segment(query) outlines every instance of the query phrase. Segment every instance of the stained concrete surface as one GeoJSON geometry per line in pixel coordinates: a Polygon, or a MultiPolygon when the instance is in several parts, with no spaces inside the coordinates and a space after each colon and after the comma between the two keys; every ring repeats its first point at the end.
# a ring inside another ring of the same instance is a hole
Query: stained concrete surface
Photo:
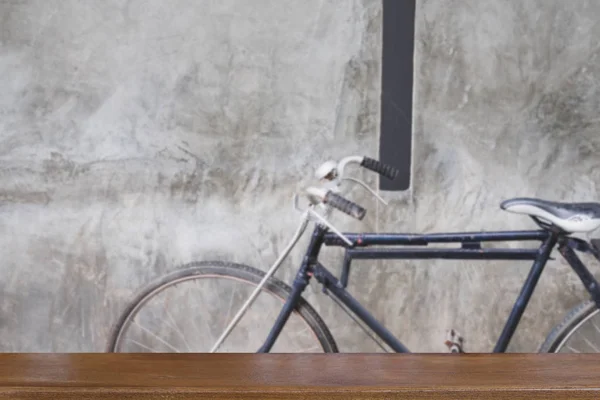
{"type": "MultiPolygon", "coordinates": [[[[13,1],[0,1],[0,71],[3,77],[0,101],[0,230],[0,294],[0,351],[103,351],[111,324],[136,291],[149,281],[191,260],[222,259],[246,263],[264,269],[274,261],[295,228],[298,216],[291,209],[291,194],[311,181],[312,168],[322,160],[352,154],[377,155],[381,54],[381,2],[376,0],[179,1],[141,0],[94,2],[46,0],[13,1]]],[[[413,188],[408,193],[383,193],[392,204],[384,209],[358,189],[351,197],[369,207],[368,216],[362,224],[337,215],[335,221],[341,228],[387,231],[443,231],[531,228],[527,218],[504,213],[497,206],[506,197],[531,195],[566,201],[596,200],[599,179],[597,149],[598,53],[594,39],[600,28],[597,2],[524,1],[418,1],[416,30],[413,188]]],[[[453,326],[467,336],[467,351],[490,351],[529,268],[527,263],[423,262],[361,263],[352,271],[350,291],[414,351],[443,351],[444,330],[453,326]]],[[[534,351],[564,312],[585,297],[575,275],[559,260],[550,262],[509,351],[534,351]]],[[[342,351],[377,351],[377,347],[312,285],[306,296],[328,323],[342,351]]],[[[277,275],[289,283],[303,252],[300,245],[277,275]]],[[[325,259],[335,272],[339,269],[339,253],[327,249],[325,259]]],[[[375,185],[374,176],[361,172],[357,175],[375,185]]]]}
{"type": "MultiPolygon", "coordinates": [[[[3,77],[0,127],[1,209],[1,268],[0,349],[4,351],[103,351],[111,325],[134,292],[153,278],[193,260],[218,258],[237,261],[264,268],[273,261],[295,228],[299,217],[292,209],[292,194],[310,182],[315,163],[357,152],[376,155],[377,147],[380,5],[377,1],[201,1],[135,1],[87,2],[81,1],[2,1],[0,69],[3,77]]],[[[286,279],[292,274],[290,265],[279,274],[286,279]]],[[[297,263],[301,252],[299,248],[291,260],[297,263]]],[[[373,225],[374,215],[365,225],[373,225]]]]}
{"type": "MultiPolygon", "coordinates": [[[[597,106],[600,96],[597,35],[600,31],[600,4],[590,1],[572,2],[550,1],[430,1],[419,1],[417,16],[415,111],[415,161],[414,214],[415,228],[423,231],[534,228],[534,224],[526,217],[506,213],[498,209],[499,202],[509,197],[530,196],[566,201],[597,201],[600,170],[597,106]]],[[[491,350],[528,271],[528,262],[474,263],[435,264],[430,272],[419,271],[412,286],[425,293],[424,300],[442,306],[440,311],[433,305],[418,309],[416,320],[427,320],[422,339],[413,334],[413,343],[434,343],[434,334],[449,324],[469,336],[473,351],[491,350]]],[[[549,263],[513,340],[510,351],[535,351],[552,326],[559,322],[566,310],[586,298],[578,279],[555,251],[556,260],[549,263]]],[[[586,258],[592,271],[597,274],[598,264],[586,258]]]]}

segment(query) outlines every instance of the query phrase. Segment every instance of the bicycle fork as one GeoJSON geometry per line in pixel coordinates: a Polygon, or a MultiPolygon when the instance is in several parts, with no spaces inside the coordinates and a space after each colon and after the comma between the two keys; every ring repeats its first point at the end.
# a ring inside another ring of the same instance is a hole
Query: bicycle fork
{"type": "Polygon", "coordinates": [[[315,263],[323,242],[323,236],[326,231],[324,227],[317,225],[312,235],[311,240],[306,253],[304,257],[300,268],[297,273],[293,283],[292,292],[286,301],[264,343],[258,351],[258,353],[265,353],[270,351],[276,340],[296,306],[303,292],[309,284],[313,271],[313,267],[315,263]]]}
{"type": "Polygon", "coordinates": [[[286,301],[264,343],[258,351],[258,353],[268,353],[271,349],[296,306],[303,292],[308,285],[311,277],[309,270],[309,260],[306,256],[301,267],[296,276],[293,283],[292,292],[286,301]]]}
{"type": "MultiPolygon", "coordinates": [[[[302,293],[308,285],[310,278],[310,269],[319,252],[323,242],[323,236],[326,231],[324,227],[317,225],[312,235],[310,244],[304,258],[293,284],[293,289],[291,294],[286,301],[275,323],[264,344],[259,350],[259,352],[265,352],[270,350],[289,317],[294,310],[299,300],[302,293]]],[[[234,317],[210,351],[212,353],[216,351],[231,332],[257,297],[268,280],[277,270],[296,244],[307,227],[309,214],[307,211],[303,217],[302,222],[291,241],[275,263],[271,267],[266,273],[263,279],[257,286],[246,302],[234,317]]]]}
{"type": "Polygon", "coordinates": [[[210,351],[211,354],[217,350],[228,336],[257,297],[268,280],[276,271],[281,265],[298,241],[306,228],[308,221],[305,214],[300,225],[289,244],[280,256],[266,273],[263,279],[257,286],[245,303],[231,321],[210,351]]]}

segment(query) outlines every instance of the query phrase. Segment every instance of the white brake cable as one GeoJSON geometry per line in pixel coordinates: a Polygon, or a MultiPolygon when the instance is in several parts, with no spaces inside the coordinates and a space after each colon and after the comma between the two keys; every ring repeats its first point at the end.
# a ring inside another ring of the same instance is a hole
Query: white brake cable
{"type": "Polygon", "coordinates": [[[308,212],[312,217],[316,219],[322,224],[326,226],[334,233],[339,237],[347,244],[350,246],[354,245],[353,244],[348,238],[330,223],[324,217],[320,215],[311,208],[307,210],[309,211],[308,212]]]}
{"type": "Polygon", "coordinates": [[[363,181],[353,178],[344,178],[344,169],[351,164],[361,164],[364,159],[364,156],[350,156],[342,158],[339,162],[329,161],[325,162],[316,170],[315,175],[318,179],[327,180],[329,184],[338,189],[342,182],[346,180],[359,184],[372,194],[375,198],[385,205],[389,204],[363,181]]]}
{"type": "Polygon", "coordinates": [[[347,165],[352,164],[361,164],[364,158],[363,156],[349,156],[341,159],[338,164],[337,168],[338,170],[339,178],[342,179],[344,174],[344,170],[347,165]]]}
{"type": "Polygon", "coordinates": [[[258,295],[260,291],[266,283],[269,278],[275,273],[289,253],[298,241],[304,232],[307,226],[309,218],[308,217],[308,211],[305,211],[302,217],[302,221],[289,244],[284,250],[280,256],[266,273],[264,277],[250,296],[246,302],[238,312],[209,352],[212,353],[218,349],[247,310],[258,295]]]}
{"type": "MultiPolygon", "coordinates": [[[[353,243],[346,236],[327,220],[333,209],[321,202],[315,203],[307,208],[304,212],[308,213],[309,216],[318,223],[324,225],[335,234],[339,237],[347,244],[352,247],[353,243]],[[318,212],[313,209],[317,206],[324,206],[325,212],[325,216],[320,215],[318,212]]],[[[322,190],[315,188],[308,188],[307,191],[311,196],[315,196],[322,190]]],[[[297,194],[294,198],[294,205],[295,209],[299,211],[303,211],[298,206],[298,198],[297,194]]],[[[332,188],[331,191],[337,191],[337,188],[332,188]]]]}
{"type": "MultiPolygon", "coordinates": [[[[279,257],[266,273],[264,277],[224,331],[210,351],[210,353],[214,353],[221,345],[256,298],[270,277],[273,275],[296,244],[304,232],[311,217],[327,227],[347,244],[351,246],[354,244],[324,217],[317,213],[314,209],[314,204],[305,210],[301,210],[298,206],[298,196],[294,195],[294,208],[303,213],[301,223],[298,228],[291,241],[279,257]]],[[[330,172],[337,172],[329,181],[334,184],[327,185],[331,191],[339,192],[339,186],[343,180],[349,180],[360,184],[378,199],[386,205],[388,204],[376,193],[362,181],[352,178],[343,178],[343,171],[346,166],[351,163],[356,163],[360,164],[363,160],[363,156],[350,156],[342,159],[337,165],[337,171],[330,172]]],[[[326,207],[325,213],[327,218],[331,212],[331,207],[326,207]]]]}
{"type": "Polygon", "coordinates": [[[359,184],[365,188],[368,191],[377,199],[385,205],[387,206],[389,204],[381,197],[371,188],[364,182],[360,180],[353,178],[342,178],[341,181],[348,180],[352,181],[359,184]]]}

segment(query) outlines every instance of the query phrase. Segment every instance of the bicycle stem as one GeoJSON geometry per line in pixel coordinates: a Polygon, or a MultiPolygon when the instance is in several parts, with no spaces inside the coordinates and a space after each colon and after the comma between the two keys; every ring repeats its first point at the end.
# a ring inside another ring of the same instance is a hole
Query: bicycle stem
{"type": "Polygon", "coordinates": [[[214,353],[221,345],[242,317],[253,302],[267,281],[277,270],[296,244],[304,232],[308,224],[309,218],[308,210],[303,213],[302,221],[292,239],[288,245],[281,254],[279,258],[275,262],[266,273],[264,277],[246,302],[238,312],[214,345],[210,351],[210,353],[214,353]]]}

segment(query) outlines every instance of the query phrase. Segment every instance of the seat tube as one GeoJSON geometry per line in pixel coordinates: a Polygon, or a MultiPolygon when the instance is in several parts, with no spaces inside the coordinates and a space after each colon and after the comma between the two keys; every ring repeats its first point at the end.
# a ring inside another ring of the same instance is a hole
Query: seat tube
{"type": "Polygon", "coordinates": [[[598,308],[600,308],[600,285],[591,272],[589,271],[570,245],[569,245],[567,240],[560,242],[558,249],[561,254],[578,276],[598,308]]]}
{"type": "Polygon", "coordinates": [[[553,232],[541,245],[538,252],[538,256],[534,262],[518,297],[507,320],[500,336],[493,351],[495,353],[500,353],[505,352],[525,310],[552,251],[558,240],[559,234],[553,232]]]}

